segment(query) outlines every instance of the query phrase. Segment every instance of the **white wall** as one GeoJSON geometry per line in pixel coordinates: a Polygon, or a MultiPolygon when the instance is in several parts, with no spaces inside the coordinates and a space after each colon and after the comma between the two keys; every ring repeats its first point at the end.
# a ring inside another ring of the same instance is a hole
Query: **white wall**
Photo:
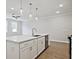
{"type": "Polygon", "coordinates": [[[67,36],[72,33],[72,18],[71,14],[62,14],[64,15],[53,16],[47,17],[43,17],[41,18],[37,21],[33,20],[35,21],[32,20],[31,22],[27,22],[23,23],[23,34],[29,34],[30,33],[31,35],[31,31],[32,27],[38,28],[37,29],[39,34],[40,33],[48,33],[49,35],[50,42],[51,41],[57,41],[64,42],[68,42],[67,36]]]}
{"type": "Polygon", "coordinates": [[[32,25],[31,24],[33,23],[28,22],[24,21],[26,22],[22,22],[22,33],[27,35],[31,35],[32,31],[32,25]]]}
{"type": "Polygon", "coordinates": [[[66,14],[68,15],[62,15],[54,17],[50,19],[50,23],[49,23],[51,28],[50,29],[50,40],[56,41],[67,42],[68,42],[67,36],[71,34],[72,32],[72,19],[71,14],[66,14]]]}

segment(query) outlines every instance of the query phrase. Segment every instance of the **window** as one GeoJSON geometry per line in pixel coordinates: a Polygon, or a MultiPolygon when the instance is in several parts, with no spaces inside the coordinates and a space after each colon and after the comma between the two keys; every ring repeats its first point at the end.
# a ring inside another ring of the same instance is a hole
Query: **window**
{"type": "Polygon", "coordinates": [[[10,36],[21,35],[22,33],[22,21],[17,21],[10,18],[7,18],[6,21],[6,36],[10,36]]]}
{"type": "Polygon", "coordinates": [[[11,23],[11,27],[12,31],[11,29],[12,32],[17,32],[17,22],[16,21],[12,21],[11,23]]]}

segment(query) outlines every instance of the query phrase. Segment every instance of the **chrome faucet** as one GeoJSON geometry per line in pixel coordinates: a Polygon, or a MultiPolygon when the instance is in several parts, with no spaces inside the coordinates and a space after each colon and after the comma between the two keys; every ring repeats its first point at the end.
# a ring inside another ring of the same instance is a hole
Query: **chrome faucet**
{"type": "Polygon", "coordinates": [[[37,31],[37,29],[36,28],[32,28],[32,36],[34,36],[35,35],[34,30],[37,31]]]}

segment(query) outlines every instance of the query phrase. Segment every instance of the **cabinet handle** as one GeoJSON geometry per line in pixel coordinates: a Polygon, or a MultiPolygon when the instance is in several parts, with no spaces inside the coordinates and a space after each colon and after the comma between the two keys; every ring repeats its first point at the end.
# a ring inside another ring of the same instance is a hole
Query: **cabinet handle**
{"type": "Polygon", "coordinates": [[[29,44],[25,44],[23,45],[27,45],[29,44]]]}
{"type": "Polygon", "coordinates": [[[26,49],[23,49],[22,52],[25,52],[26,49]]]}
{"type": "Polygon", "coordinates": [[[29,44],[24,44],[24,46],[27,46],[29,44]]]}
{"type": "Polygon", "coordinates": [[[11,47],[11,50],[14,51],[15,49],[15,47],[11,47]]]}
{"type": "Polygon", "coordinates": [[[32,51],[32,47],[30,47],[31,52],[32,51]]]}
{"type": "Polygon", "coordinates": [[[43,44],[43,41],[41,41],[41,44],[43,44]]]}

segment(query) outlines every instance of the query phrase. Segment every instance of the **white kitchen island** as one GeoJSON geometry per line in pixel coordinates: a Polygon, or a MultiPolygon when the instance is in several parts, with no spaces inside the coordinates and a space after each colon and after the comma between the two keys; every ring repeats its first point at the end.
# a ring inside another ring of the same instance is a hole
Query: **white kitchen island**
{"type": "Polygon", "coordinates": [[[41,52],[45,50],[45,36],[49,34],[43,34],[37,37],[29,36],[25,35],[17,36],[7,37],[7,41],[6,39],[7,43],[7,59],[34,59],[39,55],[40,55],[41,52]]]}

